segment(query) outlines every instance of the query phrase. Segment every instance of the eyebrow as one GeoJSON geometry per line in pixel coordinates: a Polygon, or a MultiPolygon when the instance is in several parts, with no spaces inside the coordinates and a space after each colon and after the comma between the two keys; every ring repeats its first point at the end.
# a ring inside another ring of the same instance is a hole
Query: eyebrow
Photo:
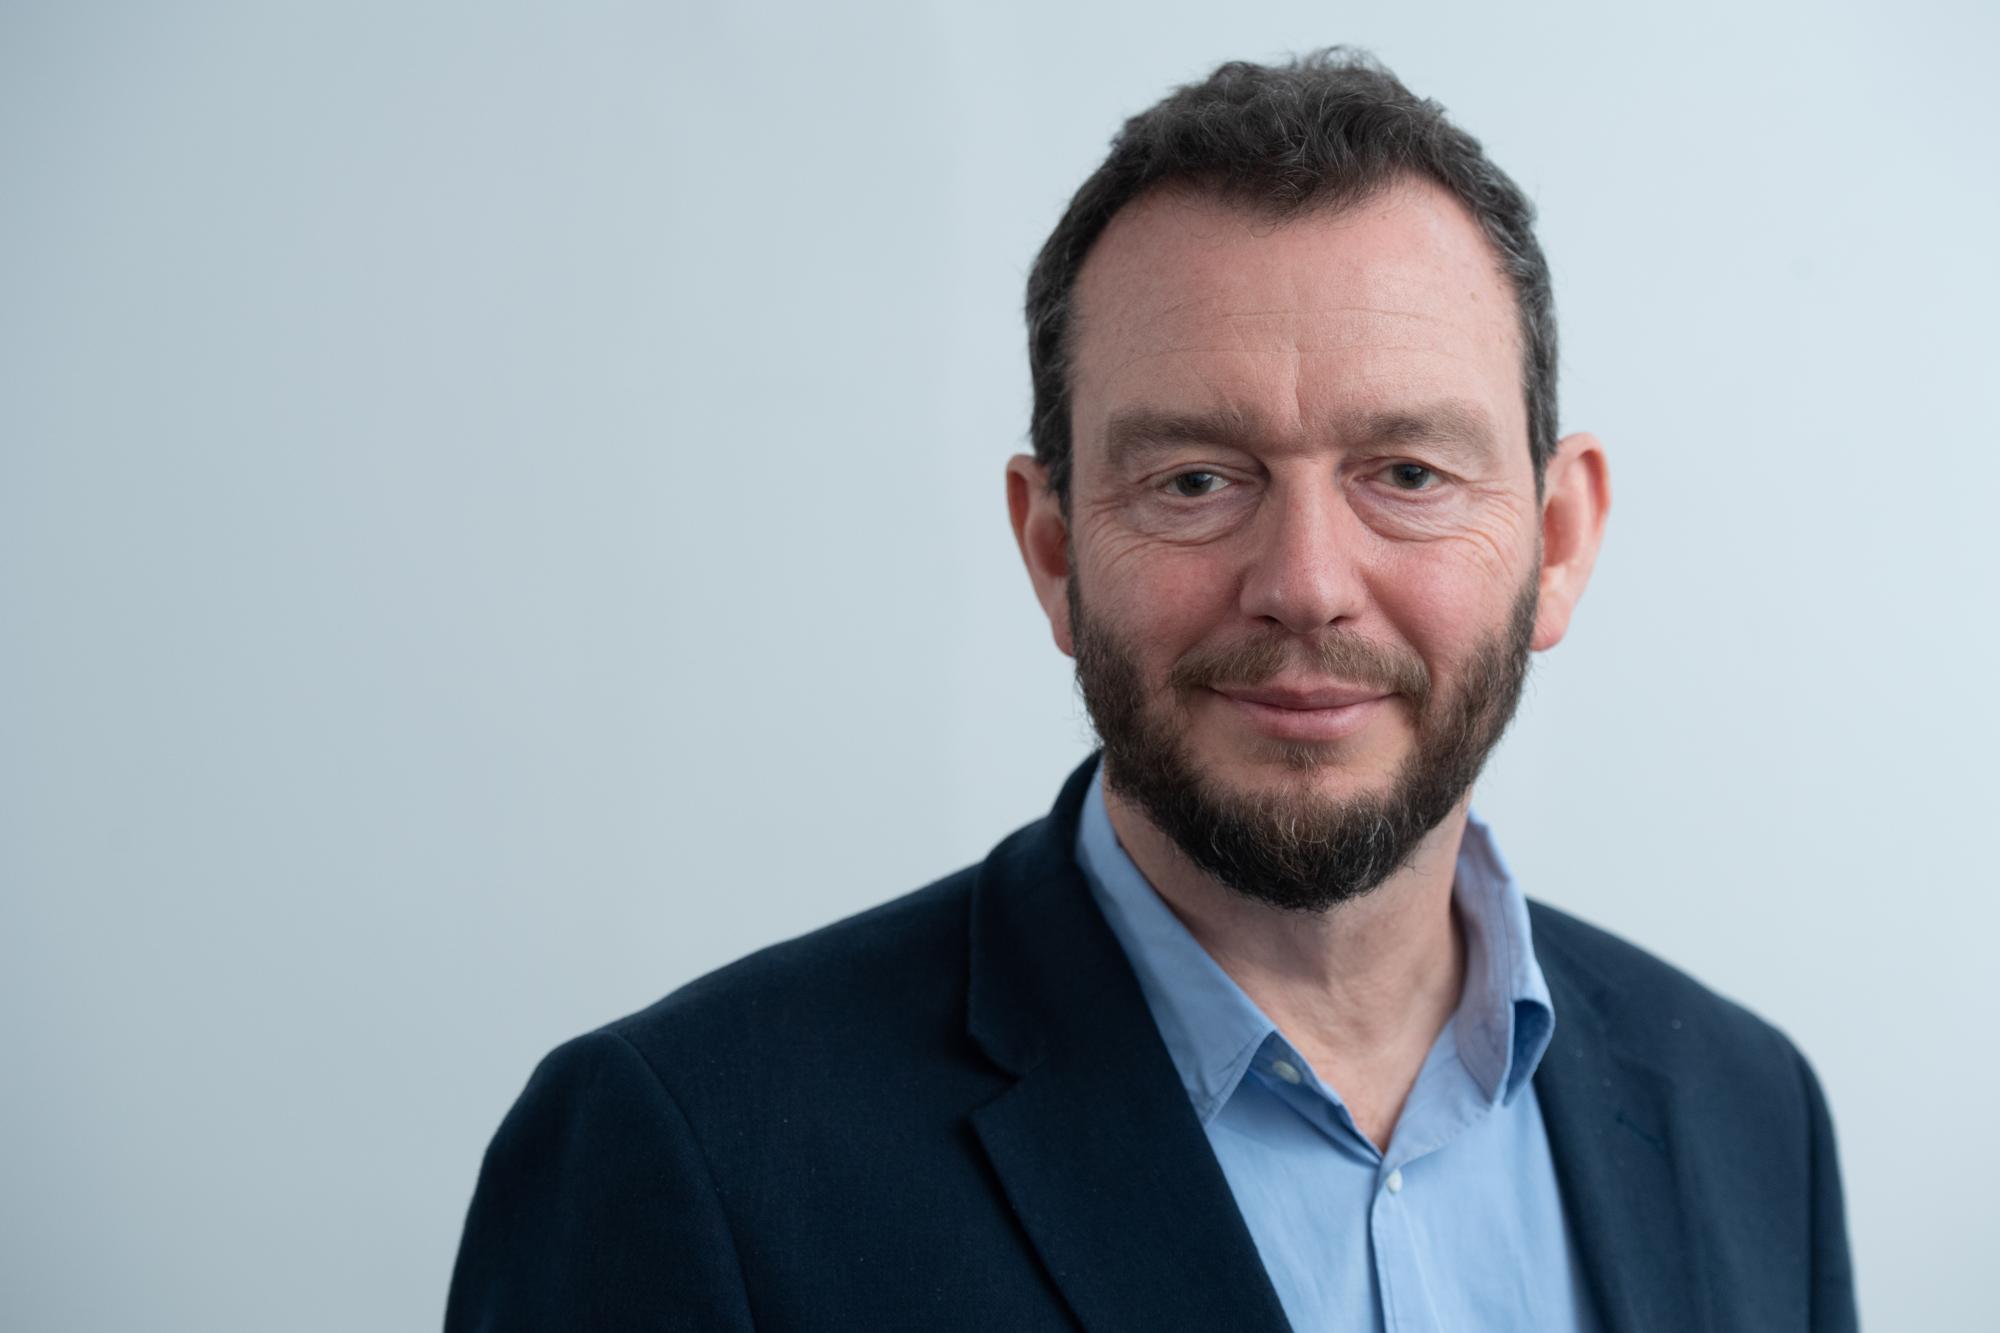
{"type": "Polygon", "coordinates": [[[1219,444],[1248,449],[1260,433],[1254,421],[1242,412],[1229,408],[1198,412],[1176,412],[1136,406],[1115,411],[1106,426],[1105,437],[1108,457],[1113,468],[1122,470],[1148,454],[1183,444],[1219,444]]]}
{"type": "Polygon", "coordinates": [[[1459,400],[1441,400],[1414,410],[1400,410],[1370,415],[1358,423],[1352,433],[1356,439],[1376,444],[1408,444],[1421,443],[1450,446],[1461,445],[1488,452],[1493,450],[1496,434],[1488,414],[1477,405],[1459,400]]]}
{"type": "MultiPolygon", "coordinates": [[[[1258,440],[1267,436],[1253,416],[1232,407],[1188,413],[1135,406],[1113,412],[1105,431],[1107,455],[1114,470],[1129,467],[1149,454],[1187,444],[1216,444],[1253,451],[1258,440]]],[[[1488,414],[1474,403],[1448,399],[1416,407],[1366,414],[1340,423],[1329,433],[1356,446],[1425,444],[1491,455],[1495,450],[1496,433],[1488,414]]]]}

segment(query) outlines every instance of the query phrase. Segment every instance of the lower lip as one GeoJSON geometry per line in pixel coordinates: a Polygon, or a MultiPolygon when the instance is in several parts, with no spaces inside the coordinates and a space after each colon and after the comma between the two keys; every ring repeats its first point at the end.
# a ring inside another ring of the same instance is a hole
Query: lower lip
{"type": "Polygon", "coordinates": [[[1297,709],[1259,703],[1220,694],[1224,702],[1253,727],[1269,736],[1280,739],[1325,741],[1345,738],[1360,730],[1391,700],[1389,695],[1337,707],[1297,709]]]}

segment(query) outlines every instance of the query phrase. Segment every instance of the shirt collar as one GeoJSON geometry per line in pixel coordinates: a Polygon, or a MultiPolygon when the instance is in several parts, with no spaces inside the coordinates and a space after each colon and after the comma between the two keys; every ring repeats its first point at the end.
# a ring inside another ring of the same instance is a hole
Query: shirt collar
{"type": "MultiPolygon", "coordinates": [[[[1158,1029],[1201,1121],[1207,1124],[1233,1093],[1267,1038],[1284,1036],[1242,989],[1205,951],[1148,882],[1118,841],[1103,798],[1101,762],[1083,804],[1074,853],[1096,900],[1131,963],[1158,1029]]],[[[1553,1007],[1532,947],[1526,900],[1502,860],[1486,825],[1470,812],[1458,857],[1453,895],[1467,933],[1465,989],[1451,1023],[1458,1056],[1491,1102],[1511,1102],[1533,1073],[1553,1034],[1553,1007]]]]}

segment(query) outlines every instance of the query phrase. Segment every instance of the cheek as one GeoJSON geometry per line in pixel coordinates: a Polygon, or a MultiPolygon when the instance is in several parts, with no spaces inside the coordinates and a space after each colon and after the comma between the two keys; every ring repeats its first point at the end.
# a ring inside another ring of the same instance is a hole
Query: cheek
{"type": "Polygon", "coordinates": [[[1523,581],[1532,574],[1536,534],[1536,510],[1531,501],[1502,486],[1466,486],[1451,506],[1442,509],[1424,534],[1384,543],[1383,567],[1389,574],[1385,595],[1398,583],[1404,588],[1403,599],[1438,608],[1440,614],[1472,617],[1475,624],[1487,623],[1481,608],[1494,608],[1496,615],[1509,607],[1523,581]]]}
{"type": "Polygon", "coordinates": [[[1390,545],[1408,552],[1412,558],[1436,567],[1438,577],[1505,584],[1516,578],[1532,542],[1536,523],[1534,506],[1504,485],[1458,485],[1437,504],[1397,504],[1385,497],[1367,496],[1362,509],[1365,522],[1390,545]]]}
{"type": "Polygon", "coordinates": [[[1378,567],[1371,591],[1391,622],[1434,670],[1449,670],[1487,640],[1507,620],[1521,587],[1531,572],[1518,559],[1510,563],[1500,547],[1485,543],[1442,542],[1398,550],[1378,567]]]}
{"type": "Polygon", "coordinates": [[[1149,680],[1157,681],[1173,662],[1211,636],[1216,625],[1228,617],[1235,603],[1233,574],[1209,552],[1190,550],[1129,533],[1118,533],[1093,542],[1078,564],[1086,612],[1096,621],[1109,627],[1144,665],[1149,680]]]}

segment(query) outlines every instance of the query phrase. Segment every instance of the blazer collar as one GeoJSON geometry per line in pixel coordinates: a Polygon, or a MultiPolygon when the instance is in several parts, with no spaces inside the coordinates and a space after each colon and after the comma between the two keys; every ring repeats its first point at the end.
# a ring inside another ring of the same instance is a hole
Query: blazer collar
{"type": "Polygon", "coordinates": [[[1550,987],[1555,1014],[1555,1035],[1533,1077],[1572,1234],[1603,1325],[1609,1333],[1671,1328],[1699,1333],[1712,1327],[1707,1264],[1692,1217],[1683,1138],[1687,1130],[1669,1077],[1649,1056],[1617,999],[1617,986],[1563,941],[1568,937],[1547,908],[1531,902],[1536,952],[1550,987]]]}
{"type": "Polygon", "coordinates": [[[975,1041],[1017,1082],[971,1115],[975,1130],[1024,1229],[1080,1322],[1094,1333],[1204,1327],[1274,1333],[1289,1327],[1281,1305],[1118,942],[1095,905],[1072,855],[1078,815],[1096,760],[1095,754],[1071,775],[1049,816],[1003,841],[980,869],[972,892],[968,1026],[975,1041]]]}

